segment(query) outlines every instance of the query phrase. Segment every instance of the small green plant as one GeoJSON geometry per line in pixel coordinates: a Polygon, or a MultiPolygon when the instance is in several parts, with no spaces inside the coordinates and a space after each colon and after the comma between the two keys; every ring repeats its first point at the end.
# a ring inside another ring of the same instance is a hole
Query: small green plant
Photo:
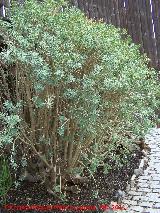
{"type": "Polygon", "coordinates": [[[6,201],[6,196],[12,184],[12,180],[8,164],[7,160],[4,160],[6,159],[2,156],[0,156],[0,196],[2,199],[2,203],[5,203],[6,201]]]}
{"type": "Polygon", "coordinates": [[[104,174],[108,174],[112,168],[110,165],[106,164],[104,166],[104,174]]]}
{"type": "Polygon", "coordinates": [[[94,198],[98,198],[99,196],[99,190],[98,189],[94,191],[93,192],[92,197],[94,198]]]}
{"type": "Polygon", "coordinates": [[[67,202],[68,200],[65,193],[60,193],[60,197],[63,202],[67,202]]]}
{"type": "Polygon", "coordinates": [[[108,202],[108,200],[106,199],[101,199],[101,198],[97,201],[101,204],[107,204],[108,202]]]}

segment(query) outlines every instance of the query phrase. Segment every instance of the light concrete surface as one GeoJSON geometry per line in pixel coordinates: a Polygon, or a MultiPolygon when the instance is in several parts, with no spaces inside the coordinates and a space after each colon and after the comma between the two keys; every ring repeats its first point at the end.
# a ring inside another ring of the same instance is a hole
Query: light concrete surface
{"type": "MultiPolygon", "coordinates": [[[[145,170],[143,175],[139,176],[135,181],[133,186],[131,186],[125,197],[122,201],[122,205],[123,204],[127,206],[127,211],[125,212],[134,213],[160,213],[160,128],[155,128],[150,130],[150,131],[146,136],[145,142],[149,145],[151,149],[151,153],[148,153],[149,160],[147,169],[145,170]]],[[[121,212],[123,211],[118,211],[121,212]]]]}

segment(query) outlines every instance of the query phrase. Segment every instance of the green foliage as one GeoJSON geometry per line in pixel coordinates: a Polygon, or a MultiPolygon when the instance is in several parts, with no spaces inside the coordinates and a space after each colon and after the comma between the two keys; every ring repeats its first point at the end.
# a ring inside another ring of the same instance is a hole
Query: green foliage
{"type": "Polygon", "coordinates": [[[0,198],[2,198],[2,202],[5,202],[6,201],[6,197],[7,193],[9,190],[12,184],[12,181],[9,168],[8,164],[4,157],[0,156],[0,198]]]}
{"type": "Polygon", "coordinates": [[[12,143],[14,138],[17,136],[18,132],[18,128],[19,124],[21,121],[21,119],[18,114],[17,114],[21,105],[18,102],[16,106],[13,106],[12,102],[6,101],[4,104],[4,109],[3,107],[4,112],[0,112],[0,120],[1,122],[6,128],[1,132],[0,137],[0,147],[2,148],[3,145],[10,144],[12,143]]]}
{"type": "MultiPolygon", "coordinates": [[[[1,33],[5,40],[8,46],[8,51],[0,53],[0,59],[7,64],[15,63],[16,69],[16,88],[17,104],[22,100],[23,109],[15,115],[12,111],[9,116],[1,115],[6,125],[6,129],[1,134],[1,141],[7,141],[12,145],[13,139],[19,138],[14,142],[20,143],[19,139],[27,149],[23,148],[22,152],[29,156],[36,155],[45,165],[50,170],[45,176],[52,176],[51,180],[56,180],[53,173],[57,176],[59,171],[66,176],[66,170],[69,174],[79,165],[84,166],[88,158],[90,163],[90,171],[94,173],[97,167],[114,148],[111,144],[119,145],[120,143],[127,147],[131,146],[136,137],[140,135],[144,136],[150,127],[156,125],[150,119],[159,105],[158,99],[160,90],[155,70],[147,68],[148,59],[145,55],[141,55],[139,51],[139,47],[132,43],[130,37],[122,41],[121,30],[111,25],[107,25],[104,23],[88,20],[82,12],[76,8],[67,6],[66,2],[62,0],[58,1],[49,0],[39,3],[33,0],[28,0],[20,10],[17,6],[13,6],[11,19],[13,23],[13,29],[9,28],[0,20],[1,33]],[[134,138],[127,138],[124,132],[130,132],[134,138]],[[20,128],[12,130],[19,123],[20,128]],[[32,153],[28,153],[29,148],[32,153]]],[[[110,169],[106,167],[106,172],[110,169]]],[[[126,148],[125,152],[129,153],[126,148]]],[[[126,34],[125,30],[122,34],[126,34]]]]}

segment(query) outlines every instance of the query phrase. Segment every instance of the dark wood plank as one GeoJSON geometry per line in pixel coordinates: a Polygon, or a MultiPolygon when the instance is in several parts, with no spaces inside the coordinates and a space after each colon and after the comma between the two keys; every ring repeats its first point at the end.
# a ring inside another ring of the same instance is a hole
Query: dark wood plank
{"type": "Polygon", "coordinates": [[[111,24],[111,13],[112,11],[110,7],[111,7],[110,2],[110,0],[105,0],[106,16],[106,22],[107,24],[111,24]]]}
{"type": "Polygon", "coordinates": [[[156,69],[160,70],[160,1],[158,0],[154,0],[153,2],[152,0],[153,12],[153,18],[155,30],[155,39],[156,47],[157,61],[154,63],[156,63],[155,66],[156,69]]]}
{"type": "Polygon", "coordinates": [[[127,29],[128,33],[132,38],[133,40],[133,37],[132,32],[133,34],[132,26],[133,20],[132,22],[133,14],[133,0],[129,0],[127,6],[126,10],[127,16],[127,29]]]}
{"type": "Polygon", "coordinates": [[[109,2],[109,6],[111,17],[111,22],[115,27],[116,25],[116,18],[114,5],[114,1],[113,0],[109,2]]]}
{"type": "Polygon", "coordinates": [[[152,15],[150,1],[147,1],[145,2],[146,6],[146,18],[148,26],[147,38],[148,54],[149,58],[153,61],[151,61],[150,65],[153,66],[156,64],[157,58],[157,54],[156,41],[154,37],[153,28],[152,19],[152,15]]]}
{"type": "Polygon", "coordinates": [[[87,17],[89,18],[89,1],[87,0],[88,1],[84,0],[83,1],[83,3],[84,11],[87,17]]]}
{"type": "Polygon", "coordinates": [[[82,10],[84,12],[85,12],[84,7],[84,5],[83,0],[78,0],[77,4],[78,2],[78,8],[82,10]]]}
{"type": "Polygon", "coordinates": [[[105,16],[107,15],[105,5],[105,0],[101,0],[97,1],[99,2],[98,12],[99,14],[99,18],[105,21],[105,16]]]}
{"type": "Polygon", "coordinates": [[[144,53],[143,42],[142,28],[141,19],[140,12],[141,8],[139,2],[139,0],[135,0],[136,13],[135,14],[134,20],[135,26],[134,24],[134,29],[136,33],[136,36],[134,38],[134,42],[137,44],[141,44],[140,50],[143,54],[144,53]]]}
{"type": "Polygon", "coordinates": [[[121,28],[125,28],[127,31],[127,8],[124,8],[124,0],[118,0],[118,7],[119,13],[119,17],[120,21],[119,19],[120,25],[121,28]]]}
{"type": "Polygon", "coordinates": [[[115,19],[115,25],[116,27],[120,27],[120,17],[119,8],[118,1],[117,0],[113,0],[114,7],[115,19]]]}
{"type": "Polygon", "coordinates": [[[148,33],[149,33],[147,20],[146,15],[147,17],[147,12],[146,7],[145,0],[138,0],[139,8],[139,14],[141,25],[142,38],[143,42],[143,46],[144,52],[148,54],[149,50],[148,49],[148,33]]]}

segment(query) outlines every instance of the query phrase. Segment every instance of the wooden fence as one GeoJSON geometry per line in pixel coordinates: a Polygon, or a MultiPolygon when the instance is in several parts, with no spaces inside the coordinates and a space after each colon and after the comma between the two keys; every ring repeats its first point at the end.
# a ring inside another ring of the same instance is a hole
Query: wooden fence
{"type": "MultiPolygon", "coordinates": [[[[133,40],[133,42],[137,44],[141,44],[141,52],[146,52],[151,61],[150,65],[160,71],[160,0],[70,0],[71,3],[82,10],[86,15],[88,17],[96,20],[103,19],[106,23],[115,25],[116,27],[125,28],[131,36],[133,40]],[[155,32],[152,30],[154,25],[155,32]]],[[[4,16],[5,6],[9,4],[11,0],[0,0],[0,7],[1,15],[4,16]]],[[[17,1],[21,3],[21,0],[17,1]]]]}
{"type": "Polygon", "coordinates": [[[71,3],[82,10],[88,17],[96,20],[103,19],[106,23],[115,25],[116,27],[125,28],[131,36],[133,40],[133,42],[137,44],[141,44],[141,52],[145,52],[151,60],[150,65],[160,71],[160,0],[71,0],[71,3]]]}

